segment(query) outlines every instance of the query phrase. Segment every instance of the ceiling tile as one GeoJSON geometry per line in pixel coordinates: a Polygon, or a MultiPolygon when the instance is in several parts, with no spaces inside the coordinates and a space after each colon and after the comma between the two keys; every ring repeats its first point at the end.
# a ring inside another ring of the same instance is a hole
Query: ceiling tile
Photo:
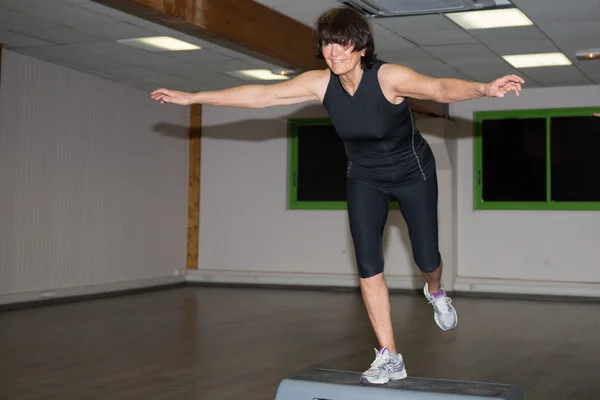
{"type": "Polygon", "coordinates": [[[271,63],[265,61],[237,51],[222,47],[216,47],[208,50],[208,54],[212,55],[217,54],[220,56],[225,56],[231,59],[241,60],[255,66],[255,67],[265,69],[281,68],[282,67],[275,64],[271,63]]]}
{"type": "Polygon", "coordinates": [[[217,47],[219,46],[211,42],[182,33],[176,33],[172,32],[171,36],[186,42],[193,44],[202,48],[203,49],[212,49],[217,47]]]}
{"type": "Polygon", "coordinates": [[[423,46],[453,44],[462,44],[479,43],[475,38],[464,31],[458,30],[433,30],[431,31],[407,32],[402,33],[403,37],[421,46],[423,46]]]}
{"type": "Polygon", "coordinates": [[[252,69],[257,69],[257,66],[242,60],[236,60],[233,59],[219,62],[206,62],[202,64],[203,68],[209,69],[215,71],[221,71],[225,72],[252,69]]]}
{"type": "Polygon", "coordinates": [[[9,9],[20,10],[29,10],[33,8],[37,8],[44,7],[48,6],[49,3],[51,7],[69,6],[77,3],[73,0],[0,0],[0,7],[9,9]]]}
{"type": "Polygon", "coordinates": [[[104,78],[104,79],[113,80],[120,79],[122,78],[117,75],[113,74],[104,70],[90,69],[89,68],[86,72],[97,77],[104,78]]]}
{"type": "Polygon", "coordinates": [[[70,52],[68,48],[58,45],[52,44],[52,45],[41,47],[37,47],[21,48],[14,50],[18,53],[30,56],[31,57],[44,60],[50,60],[60,59],[64,55],[68,55],[70,52]]]}
{"type": "Polygon", "coordinates": [[[173,60],[172,59],[173,63],[167,66],[157,65],[159,66],[151,66],[155,69],[167,73],[184,76],[188,79],[194,80],[200,82],[202,81],[202,76],[200,76],[200,71],[209,71],[206,69],[204,69],[195,65],[183,62],[173,60]]]}
{"type": "Polygon", "coordinates": [[[29,35],[52,42],[58,44],[74,44],[98,42],[104,40],[103,38],[96,36],[67,27],[57,27],[59,28],[43,29],[32,29],[29,31],[29,35]]]}
{"type": "Polygon", "coordinates": [[[121,66],[119,67],[102,69],[112,75],[121,77],[125,78],[148,79],[152,79],[164,76],[164,74],[157,71],[153,71],[152,69],[138,66],[121,66]]]}
{"type": "Polygon", "coordinates": [[[523,2],[521,9],[535,24],[544,28],[553,24],[569,24],[573,25],[581,23],[597,22],[600,17],[600,4],[597,0],[583,1],[560,1],[555,3],[550,0],[546,1],[527,0],[523,2]]]}
{"type": "Polygon", "coordinates": [[[199,39],[194,38],[181,32],[161,25],[156,23],[150,22],[139,18],[129,23],[148,32],[153,36],[169,36],[189,41],[194,44],[198,45],[205,48],[212,47],[217,47],[207,40],[203,41],[199,39]]]}
{"type": "Polygon", "coordinates": [[[129,55],[133,56],[147,53],[146,51],[112,41],[101,41],[101,42],[77,44],[68,45],[68,47],[98,55],[106,56],[125,55],[129,55]]]}
{"type": "Polygon", "coordinates": [[[77,49],[70,49],[66,51],[69,52],[58,59],[64,60],[72,64],[86,68],[99,69],[113,68],[120,67],[123,63],[116,60],[110,58],[76,50],[77,49]]]}
{"type": "Polygon", "coordinates": [[[54,44],[53,43],[34,38],[17,33],[5,31],[0,30],[0,41],[6,48],[11,49],[30,47],[50,46],[54,44]]]}
{"type": "Polygon", "coordinates": [[[580,35],[577,37],[566,37],[568,38],[561,37],[553,38],[553,42],[555,43],[557,47],[567,55],[571,55],[574,57],[575,53],[580,50],[592,48],[600,48],[600,37],[593,35],[585,35],[580,35]]]}
{"type": "Polygon", "coordinates": [[[381,49],[377,50],[378,55],[382,60],[393,63],[398,63],[402,64],[406,62],[429,61],[439,61],[436,57],[425,50],[417,47],[412,48],[396,49],[387,50],[389,49],[381,49]]]}
{"type": "Polygon", "coordinates": [[[170,53],[170,57],[179,60],[187,62],[192,64],[199,65],[213,65],[217,64],[221,62],[226,62],[231,61],[236,59],[219,53],[208,50],[204,50],[186,51],[174,52],[170,53]]]}
{"type": "Polygon", "coordinates": [[[587,85],[593,84],[589,79],[573,66],[565,66],[563,67],[550,67],[530,68],[524,69],[528,76],[544,86],[587,85]]]}
{"type": "Polygon", "coordinates": [[[115,22],[111,23],[75,23],[72,25],[77,25],[77,28],[88,33],[108,39],[115,40],[144,37],[155,36],[153,32],[144,29],[140,27],[127,22],[115,22]]]}
{"type": "Polygon", "coordinates": [[[575,38],[581,36],[588,36],[592,35],[600,38],[600,24],[597,20],[592,22],[584,22],[573,24],[568,22],[564,23],[551,23],[540,27],[547,35],[553,39],[560,38],[575,38]]]}
{"type": "Polygon", "coordinates": [[[461,58],[445,60],[447,64],[455,68],[463,71],[482,70],[492,72],[495,74],[501,74],[511,68],[509,64],[499,57],[484,57],[486,58],[472,59],[461,58]]]}
{"type": "Polygon", "coordinates": [[[186,80],[176,76],[164,74],[158,74],[152,77],[143,76],[135,77],[136,80],[149,83],[155,89],[162,87],[171,88],[177,90],[186,90],[187,86],[186,80]]]}
{"type": "Polygon", "coordinates": [[[35,6],[21,10],[24,14],[32,15],[44,20],[67,26],[76,27],[80,27],[86,24],[92,24],[113,23],[115,20],[107,16],[87,10],[87,9],[73,5],[62,6],[51,5],[47,1],[44,6],[35,6]]]}
{"type": "Polygon", "coordinates": [[[173,59],[162,53],[158,53],[156,54],[148,52],[137,52],[135,53],[114,54],[107,56],[112,59],[127,63],[127,64],[156,69],[167,70],[174,67],[177,64],[182,64],[182,62],[173,59]]]}
{"type": "Polygon", "coordinates": [[[397,64],[413,69],[417,72],[422,73],[423,70],[428,69],[446,69],[450,66],[438,60],[420,61],[410,60],[408,59],[401,62],[397,62],[397,64]]]}
{"type": "Polygon", "coordinates": [[[151,82],[145,81],[141,81],[136,79],[130,78],[122,78],[116,77],[118,78],[112,78],[111,81],[120,84],[129,88],[134,88],[142,91],[148,93],[157,88],[151,82]]]}
{"type": "Polygon", "coordinates": [[[385,28],[374,24],[373,28],[375,44],[376,48],[383,48],[390,47],[399,49],[400,48],[414,47],[415,45],[406,39],[401,37],[397,34],[385,28]]]}
{"type": "Polygon", "coordinates": [[[449,66],[439,67],[437,66],[433,67],[429,67],[425,66],[420,68],[418,72],[424,75],[436,78],[450,78],[466,80],[472,80],[471,77],[461,72],[456,69],[449,66]]]}
{"type": "Polygon", "coordinates": [[[136,21],[139,19],[132,15],[103,5],[86,0],[80,4],[80,8],[81,7],[89,11],[101,14],[106,16],[112,19],[122,22],[131,22],[136,21]]]}
{"type": "Polygon", "coordinates": [[[469,30],[469,34],[478,40],[485,44],[494,43],[502,43],[508,41],[524,41],[543,40],[547,40],[547,37],[545,33],[537,27],[533,26],[528,26],[524,27],[499,28],[491,29],[483,29],[469,30]]]}
{"type": "Polygon", "coordinates": [[[496,42],[491,42],[487,43],[487,46],[498,55],[505,55],[524,54],[537,53],[560,52],[560,49],[551,41],[547,39],[540,40],[504,40],[496,42]]]}
{"type": "Polygon", "coordinates": [[[575,59],[573,62],[573,67],[575,68],[588,78],[593,81],[595,81],[595,77],[600,73],[600,60],[588,61],[582,61],[575,59]]]}
{"type": "Polygon", "coordinates": [[[217,47],[213,49],[210,49],[211,51],[212,52],[227,56],[231,58],[238,59],[242,58],[246,56],[245,54],[228,48],[222,47],[217,47]]]}
{"type": "Polygon", "coordinates": [[[448,62],[460,60],[461,61],[473,59],[488,58],[494,58],[496,55],[484,45],[478,44],[463,44],[459,45],[431,46],[426,46],[426,50],[433,55],[448,62]]]}
{"type": "Polygon", "coordinates": [[[276,65],[272,63],[267,62],[263,60],[248,56],[243,57],[239,59],[251,65],[255,68],[268,69],[273,69],[282,68],[282,66],[276,65]]]}
{"type": "Polygon", "coordinates": [[[595,83],[598,84],[600,84],[600,69],[599,69],[594,72],[592,72],[585,75],[595,83]]]}
{"type": "Polygon", "coordinates": [[[203,69],[197,69],[197,78],[196,82],[201,83],[207,82],[206,83],[224,88],[234,87],[246,84],[248,84],[248,81],[243,80],[232,77],[221,73],[203,69]]]}
{"type": "Polygon", "coordinates": [[[471,77],[476,81],[485,83],[490,82],[507,75],[516,75],[524,79],[526,83],[523,87],[530,87],[537,86],[536,82],[522,71],[513,68],[507,64],[503,65],[499,63],[490,66],[489,68],[482,68],[478,66],[471,67],[466,65],[458,69],[463,73],[471,77]]]}
{"type": "Polygon", "coordinates": [[[22,33],[27,33],[31,30],[40,30],[47,29],[58,28],[61,26],[29,15],[20,13],[16,11],[4,10],[0,9],[0,25],[1,29],[11,31],[22,33]]]}

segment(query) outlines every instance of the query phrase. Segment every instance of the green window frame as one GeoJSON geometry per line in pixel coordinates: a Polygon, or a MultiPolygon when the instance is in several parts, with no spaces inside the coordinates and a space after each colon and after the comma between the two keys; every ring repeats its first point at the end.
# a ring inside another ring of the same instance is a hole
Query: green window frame
{"type": "Polygon", "coordinates": [[[600,210],[600,202],[576,201],[551,201],[552,176],[551,171],[551,118],[556,117],[589,116],[595,113],[600,113],[600,107],[582,107],[578,108],[537,109],[517,110],[487,111],[473,112],[474,128],[474,172],[473,176],[474,188],[473,195],[474,209],[479,210],[600,210]],[[483,201],[483,164],[482,153],[483,139],[482,124],[483,120],[502,119],[524,119],[526,118],[545,118],[546,124],[546,200],[526,202],[522,201],[483,201]]]}
{"type": "MultiPolygon", "coordinates": [[[[288,209],[299,210],[347,210],[347,201],[297,201],[297,195],[298,158],[298,131],[300,126],[314,126],[333,125],[331,118],[303,118],[301,119],[289,119],[288,124],[288,209]]],[[[390,204],[390,210],[398,210],[399,206],[397,202],[393,201],[390,204]]]]}
{"type": "Polygon", "coordinates": [[[289,156],[288,159],[289,165],[288,169],[289,173],[288,184],[288,208],[297,210],[301,209],[308,210],[340,210],[347,209],[347,205],[345,201],[297,201],[297,194],[298,157],[298,131],[301,126],[314,126],[333,125],[331,118],[312,118],[308,119],[288,119],[289,156]]]}

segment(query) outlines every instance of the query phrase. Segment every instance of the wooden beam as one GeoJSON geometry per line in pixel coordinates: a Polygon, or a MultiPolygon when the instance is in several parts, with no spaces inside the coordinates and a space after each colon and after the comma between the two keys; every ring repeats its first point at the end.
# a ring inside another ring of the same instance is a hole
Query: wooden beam
{"type": "Polygon", "coordinates": [[[201,150],[201,141],[202,105],[190,105],[189,134],[188,189],[188,212],[187,235],[187,252],[186,269],[198,269],[199,230],[200,198],[200,172],[201,150]]]}
{"type": "Polygon", "coordinates": [[[250,0],[91,0],[93,1],[184,33],[283,67],[305,70],[326,67],[325,63],[316,56],[313,42],[312,29],[263,5],[250,0]]]}
{"type": "MultiPolygon", "coordinates": [[[[295,20],[251,0],[91,0],[93,1],[184,33],[283,67],[300,70],[323,69],[327,67],[323,60],[317,58],[313,38],[313,29],[295,20]]],[[[409,104],[412,110],[418,113],[439,117],[447,117],[447,105],[431,101],[409,99],[409,104]]]]}

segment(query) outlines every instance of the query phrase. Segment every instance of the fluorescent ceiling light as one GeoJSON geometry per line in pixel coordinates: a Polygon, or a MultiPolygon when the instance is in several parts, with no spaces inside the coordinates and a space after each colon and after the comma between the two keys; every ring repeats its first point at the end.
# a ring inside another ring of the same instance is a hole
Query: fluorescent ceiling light
{"type": "Polygon", "coordinates": [[[201,49],[201,47],[197,46],[175,38],[166,36],[158,36],[156,37],[148,37],[118,40],[116,41],[119,43],[140,48],[150,51],[172,51],[195,50],[201,49]]]}
{"type": "Polygon", "coordinates": [[[290,78],[284,74],[276,74],[269,70],[265,69],[254,69],[250,70],[233,71],[226,73],[235,77],[246,80],[285,80],[290,78]]]}
{"type": "Polygon", "coordinates": [[[533,25],[533,22],[517,8],[506,8],[500,9],[450,13],[444,14],[450,19],[463,28],[468,30],[512,27],[533,25]]]}
{"type": "Polygon", "coordinates": [[[501,56],[503,59],[516,68],[542,67],[553,66],[564,66],[573,64],[563,53],[539,53],[537,54],[530,54],[508,55],[501,56]]]}

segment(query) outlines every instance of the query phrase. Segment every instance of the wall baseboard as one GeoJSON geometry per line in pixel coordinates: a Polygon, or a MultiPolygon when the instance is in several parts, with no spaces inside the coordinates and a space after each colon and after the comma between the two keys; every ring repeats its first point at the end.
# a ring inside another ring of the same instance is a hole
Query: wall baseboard
{"type": "Polygon", "coordinates": [[[513,298],[519,298],[523,295],[539,298],[547,297],[576,298],[600,298],[600,283],[581,283],[525,280],[496,279],[490,278],[479,278],[457,277],[455,281],[455,292],[460,293],[496,294],[509,295],[513,298]]]}
{"type": "Polygon", "coordinates": [[[93,285],[38,291],[0,295],[0,309],[18,308],[24,306],[28,307],[38,304],[51,304],[68,301],[113,296],[119,294],[127,294],[159,288],[185,285],[185,276],[173,276],[169,277],[164,277],[93,285]]]}
{"type": "MultiPolygon", "coordinates": [[[[358,289],[358,279],[355,275],[345,274],[319,274],[281,273],[261,271],[239,271],[201,270],[181,271],[181,276],[173,276],[60,289],[0,295],[0,310],[83,300],[93,298],[101,298],[142,292],[165,288],[184,286],[188,283],[260,287],[295,287],[311,289],[318,288],[331,289],[358,289]]],[[[543,299],[591,299],[597,302],[600,298],[600,283],[581,283],[498,279],[459,277],[455,280],[454,295],[480,295],[486,297],[500,297],[514,299],[528,298],[543,299]]],[[[421,291],[424,283],[420,276],[392,276],[385,276],[390,291],[421,291]]]]}
{"type": "MultiPolygon", "coordinates": [[[[500,296],[513,299],[530,298],[571,298],[579,300],[587,298],[600,299],[600,283],[580,283],[535,281],[457,277],[454,283],[454,290],[448,291],[454,295],[482,295],[494,297],[500,296]]],[[[355,275],[345,274],[310,274],[257,271],[229,271],[201,269],[187,271],[185,280],[189,283],[216,284],[220,285],[267,286],[304,287],[309,288],[352,289],[358,287],[358,279],[355,275]]],[[[421,276],[396,276],[390,275],[385,278],[390,291],[399,290],[415,290],[421,292],[424,282],[421,276]]]]}
{"type": "MultiPolygon", "coordinates": [[[[345,274],[316,274],[269,272],[265,271],[227,271],[217,270],[199,269],[197,270],[189,270],[186,274],[186,281],[190,283],[205,283],[247,285],[262,286],[282,286],[340,288],[359,288],[359,281],[357,275],[345,274]]],[[[386,280],[389,289],[422,289],[424,284],[422,277],[417,276],[387,275],[386,280]]]]}

